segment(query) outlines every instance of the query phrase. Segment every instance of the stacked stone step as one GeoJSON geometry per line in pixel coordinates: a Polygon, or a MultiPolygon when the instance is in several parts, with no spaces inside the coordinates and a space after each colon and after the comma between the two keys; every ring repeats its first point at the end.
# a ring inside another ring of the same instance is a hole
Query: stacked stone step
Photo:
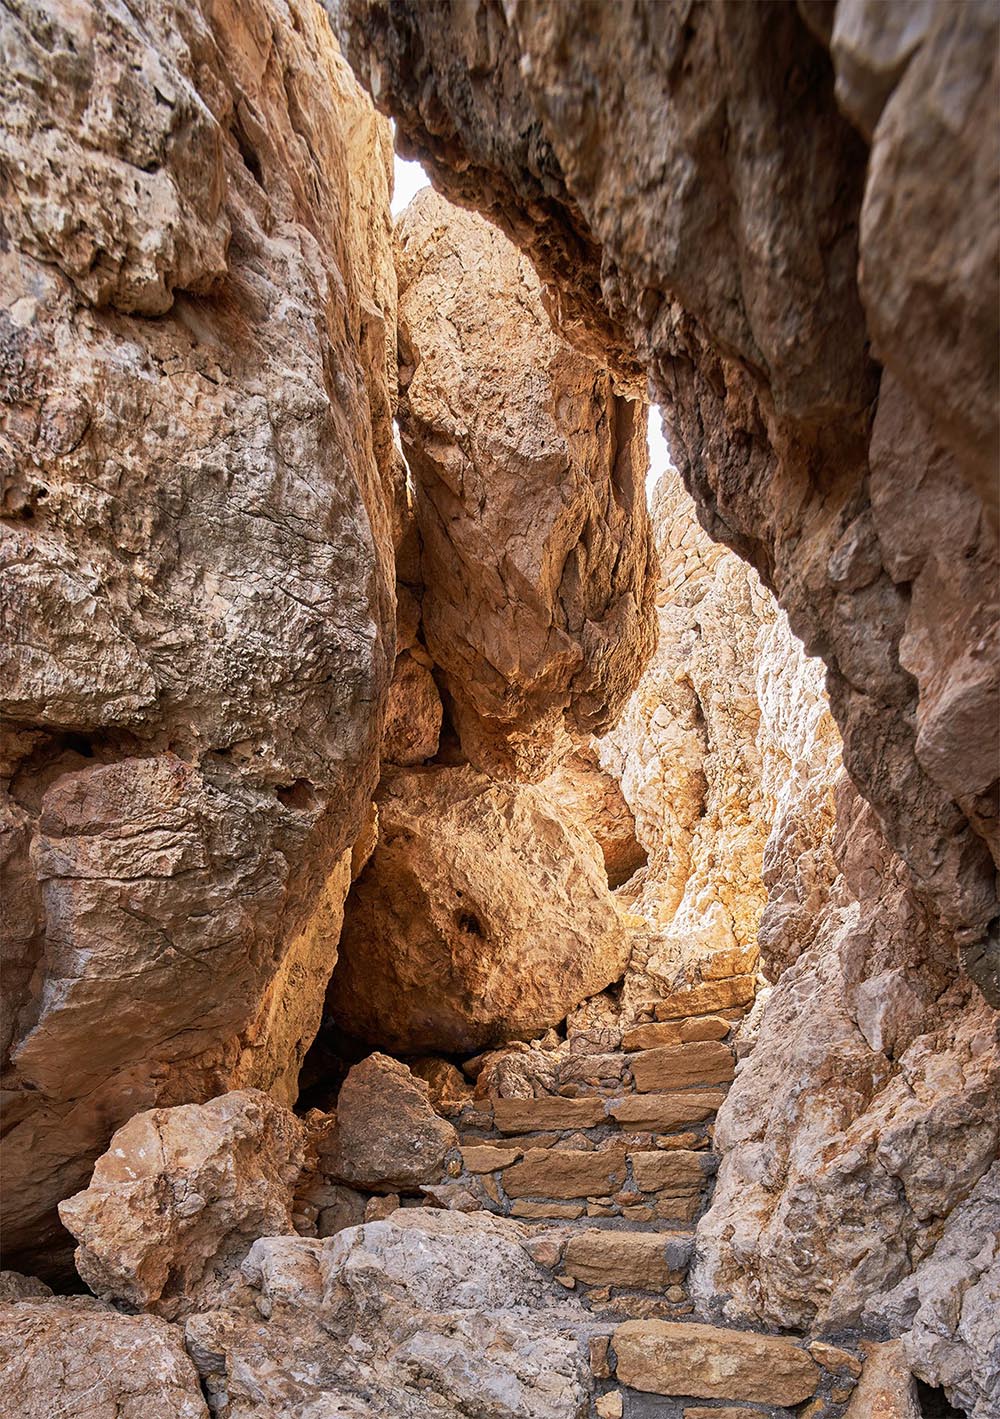
{"type": "Polygon", "coordinates": [[[596,1319],[590,1347],[595,1419],[811,1419],[838,1419],[862,1370],[857,1356],[839,1347],[700,1323],[685,1287],[696,1221],[708,1204],[717,1160],[711,1149],[714,1118],[735,1072],[735,1057],[727,1040],[737,1013],[644,1023],[624,1033],[621,1050],[582,1056],[564,1092],[528,1098],[484,1097],[458,1117],[463,1169],[447,1186],[464,1195],[465,1203],[516,1219],[532,1230],[528,1248],[560,1284],[575,1291],[596,1319]]]}
{"type": "Polygon", "coordinates": [[[486,1098],[460,1118],[463,1174],[456,1182],[485,1209],[531,1224],[537,1231],[532,1244],[537,1259],[552,1268],[560,1283],[578,1290],[595,1312],[621,1318],[677,1317],[692,1310],[684,1287],[696,1219],[707,1204],[716,1161],[710,1149],[712,1123],[735,1071],[734,1055],[725,1041],[733,1021],[710,1016],[703,1019],[645,1024],[626,1034],[622,1049],[596,1057],[589,1087],[587,1056],[575,1056],[582,1063],[572,1097],[486,1098]]]}

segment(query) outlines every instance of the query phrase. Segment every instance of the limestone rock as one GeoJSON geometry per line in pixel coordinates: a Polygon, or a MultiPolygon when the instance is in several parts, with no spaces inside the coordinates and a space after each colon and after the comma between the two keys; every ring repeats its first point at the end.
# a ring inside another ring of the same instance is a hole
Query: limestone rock
{"type": "Polygon", "coordinates": [[[405,651],[397,657],[389,694],[381,751],[383,762],[398,765],[417,765],[434,758],[438,751],[443,712],[440,697],[429,669],[405,651]]]}
{"type": "Polygon", "coordinates": [[[0,1275],[0,1302],[6,1303],[52,1296],[51,1288],[37,1278],[22,1275],[11,1270],[1,1270],[0,1275]]]}
{"type": "Polygon", "coordinates": [[[100,1419],[114,1415],[118,1419],[208,1419],[209,1412],[200,1389],[198,1375],[185,1350],[181,1331],[155,1316],[123,1315],[89,1297],[74,1296],[0,1304],[0,1414],[9,1419],[100,1419]]]}
{"type": "Polygon", "coordinates": [[[293,1410],[339,1413],[354,1419],[462,1419],[471,1413],[482,1419],[585,1419],[590,1388],[583,1351],[571,1332],[588,1314],[568,1295],[557,1302],[523,1246],[519,1226],[487,1215],[407,1208],[386,1221],[352,1229],[324,1241],[278,1238],[259,1241],[244,1264],[245,1296],[229,1308],[191,1317],[186,1326],[187,1341],[219,1419],[277,1419],[293,1410]]]}
{"type": "Polygon", "coordinates": [[[996,1159],[1000,1138],[996,1096],[1000,1081],[1000,1019],[965,981],[954,981],[955,963],[915,903],[897,859],[883,847],[868,810],[846,826],[848,868],[818,926],[816,942],[778,979],[765,1009],[756,1046],[741,1068],[716,1121],[715,1140],[721,1163],[711,1208],[699,1224],[698,1258],[691,1284],[700,1301],[726,1295],[725,1315],[789,1327],[842,1327],[857,1323],[866,1308],[882,1317],[885,1296],[914,1270],[914,1258],[932,1256],[950,1214],[967,1198],[996,1159]],[[876,881],[878,896],[863,903],[850,888],[876,881]]]}
{"type": "Polygon", "coordinates": [[[647,863],[647,850],[637,841],[635,819],[617,778],[600,767],[600,741],[592,741],[589,745],[575,744],[543,782],[542,789],[558,807],[561,817],[569,816],[583,823],[596,839],[601,849],[610,886],[617,889],[647,863]]]}
{"type": "Polygon", "coordinates": [[[631,1063],[637,1091],[645,1093],[684,1088],[690,1085],[709,1085],[727,1083],[733,1078],[735,1063],[732,1052],[726,1045],[714,1040],[661,1047],[641,1052],[632,1058],[631,1063]]]}
{"type": "Polygon", "coordinates": [[[562,1019],[572,1005],[621,976],[629,948],[593,838],[553,814],[539,788],[495,782],[467,767],[387,771],[377,794],[382,836],[373,858],[352,891],[328,1003],[333,1016],[349,1033],[392,1050],[464,1052],[511,1037],[531,1036],[562,1019]]]}
{"type": "Polygon", "coordinates": [[[399,1062],[376,1052],[351,1069],[338,1095],[336,1141],[330,1167],[335,1176],[354,1186],[377,1192],[415,1191],[421,1184],[438,1182],[444,1177],[446,1153],[458,1143],[454,1127],[435,1113],[429,1101],[429,1087],[399,1062]]]}
{"type": "MultiPolygon", "coordinates": [[[[996,940],[995,820],[980,789],[959,795],[916,744],[922,704],[933,701],[935,744],[991,742],[997,716],[983,693],[995,624],[996,519],[982,500],[994,500],[997,393],[996,208],[989,151],[998,18],[994,7],[922,6],[905,40],[854,43],[860,72],[877,75],[858,107],[862,129],[874,121],[871,148],[839,110],[835,65],[826,49],[842,13],[845,32],[860,6],[701,4],[667,0],[651,27],[642,6],[600,6],[581,30],[575,9],[538,0],[413,9],[378,0],[343,0],[337,20],[355,70],[394,118],[403,150],[421,158],[442,193],[483,211],[532,255],[564,330],[619,368],[642,364],[664,413],[671,451],[707,531],[754,563],[808,649],[822,654],[849,773],[913,875],[918,894],[994,1005],[1000,1005],[1000,943],[996,940]],[[876,526],[872,413],[892,384],[873,360],[873,343],[899,384],[899,406],[920,458],[905,458],[905,493],[884,503],[876,526]],[[943,627],[934,676],[916,682],[906,667],[907,641],[925,615],[910,585],[926,571],[943,627]],[[886,543],[895,535],[913,544],[915,554],[904,570],[886,543]],[[946,492],[963,510],[942,528],[938,509],[946,492]],[[958,576],[938,578],[935,542],[958,576]]],[[[876,37],[902,22],[876,18],[885,6],[866,5],[876,37]]],[[[852,108],[846,76],[838,94],[852,108]]]]}
{"type": "Polygon", "coordinates": [[[551,763],[561,722],[584,732],[599,732],[613,723],[653,649],[653,567],[644,489],[647,461],[644,404],[615,395],[609,376],[552,331],[536,273],[499,230],[475,214],[452,207],[428,189],[417,196],[398,226],[401,360],[400,433],[414,483],[414,513],[421,540],[423,636],[440,671],[464,751],[478,768],[538,778],[551,763]]]}
{"type": "Polygon", "coordinates": [[[357,835],[375,781],[382,712],[392,661],[392,543],[386,503],[395,372],[395,285],[389,205],[390,135],[340,57],[324,15],[298,0],[253,0],[239,7],[143,0],[129,8],[91,0],[2,13],[3,168],[0,338],[6,407],[1,559],[5,634],[0,672],[12,879],[5,958],[5,1245],[26,1263],[65,1244],[54,1204],[83,1185],[114,1129],[143,1108],[209,1098],[236,1084],[269,1087],[289,1101],[301,1056],[318,1025],[347,879],[324,887],[357,835]]]}
{"type": "Polygon", "coordinates": [[[706,1325],[648,1321],[627,1321],[615,1329],[611,1343],[618,1356],[616,1374],[619,1381],[645,1392],[713,1399],[732,1399],[789,1405],[809,1399],[817,1387],[820,1372],[808,1353],[789,1339],[718,1328],[706,1325]]]}
{"type": "Polygon", "coordinates": [[[109,1149],[98,1161],[89,1188],[59,1204],[60,1218],[79,1243],[75,1256],[78,1272],[90,1288],[103,1299],[175,1319],[216,1293],[259,1236],[294,1232],[291,1213],[293,1192],[305,1159],[305,1129],[294,1115],[257,1090],[231,1092],[205,1104],[153,1110],[136,1115],[113,1136],[109,1149]]]}
{"type": "Polygon", "coordinates": [[[628,1232],[597,1228],[573,1233],[563,1251],[562,1264],[565,1272],[579,1281],[598,1286],[610,1285],[659,1291],[683,1279],[690,1250],[690,1238],[659,1232],[628,1232]]]}
{"type": "Polygon", "coordinates": [[[1000,1163],[996,1162],[948,1217],[936,1246],[895,1289],[868,1306],[864,1318],[867,1324],[888,1323],[893,1334],[902,1335],[903,1355],[914,1375],[945,1391],[950,1401],[975,1419],[987,1419],[1000,1402],[1000,1163]]]}
{"type": "Polygon", "coordinates": [[[540,1197],[563,1198],[606,1196],[621,1188],[625,1180],[625,1153],[623,1147],[590,1152],[570,1150],[529,1148],[521,1161],[507,1168],[503,1174],[503,1187],[510,1197],[540,1197]]]}
{"type": "Polygon", "coordinates": [[[847,1419],[920,1419],[922,1412],[914,1381],[901,1344],[896,1341],[870,1347],[865,1363],[861,1380],[854,1391],[847,1412],[847,1419]]]}

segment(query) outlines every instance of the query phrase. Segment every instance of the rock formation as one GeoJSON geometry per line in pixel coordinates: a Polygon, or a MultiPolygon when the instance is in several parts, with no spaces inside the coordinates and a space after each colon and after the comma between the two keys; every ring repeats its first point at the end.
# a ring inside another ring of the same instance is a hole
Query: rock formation
{"type": "Polygon", "coordinates": [[[487,1217],[417,1209],[322,1240],[275,1238],[258,1241],[243,1266],[244,1286],[227,1309],[206,1312],[188,1321],[185,1335],[218,1419],[272,1419],[295,1407],[360,1419],[376,1414],[402,1419],[459,1419],[474,1413],[478,1419],[583,1419],[588,1393],[586,1362],[572,1331],[586,1314],[569,1296],[557,1301],[524,1247],[525,1233],[515,1224],[487,1217]]]}
{"type": "Polygon", "coordinates": [[[7,412],[4,437],[2,713],[4,717],[6,920],[4,950],[5,1244],[14,1255],[60,1237],[54,1203],[84,1185],[112,1130],[142,1108],[208,1097],[234,1084],[268,1087],[290,1102],[335,958],[349,853],[373,789],[392,649],[392,545],[388,511],[395,352],[395,288],[388,207],[390,138],[341,60],[324,17],[303,0],[253,0],[248,8],[178,6],[149,0],[126,11],[98,0],[91,6],[3,12],[3,100],[0,355],[7,412]]]}
{"type": "Polygon", "coordinates": [[[652,650],[652,559],[644,492],[647,462],[644,403],[616,396],[610,376],[553,332],[533,267],[497,229],[473,214],[458,210],[429,190],[419,194],[400,221],[400,433],[413,481],[413,512],[421,544],[422,628],[426,646],[438,668],[463,749],[476,768],[537,779],[553,762],[556,737],[563,721],[576,731],[599,732],[613,722],[652,650]]]}
{"type": "Polygon", "coordinates": [[[337,17],[350,60],[445,195],[488,214],[531,255],[564,330],[625,371],[644,365],[663,408],[672,449],[709,532],[751,560],[788,612],[794,630],[825,662],[846,765],[943,932],[959,945],[980,987],[998,1005],[993,785],[996,775],[996,608],[985,589],[996,581],[996,516],[982,509],[996,436],[996,209],[990,160],[978,161],[995,83],[997,14],[987,6],[926,5],[913,25],[895,26],[888,7],[845,0],[834,6],[664,3],[650,26],[642,6],[599,5],[581,27],[575,7],[514,0],[507,4],[392,6],[385,0],[345,0],[337,17]],[[960,777],[952,745],[981,744],[972,772],[960,777]]]}
{"type": "Polygon", "coordinates": [[[157,1317],[143,1315],[124,1315],[88,1296],[35,1298],[0,1304],[0,1412],[19,1419],[52,1419],[56,1415],[80,1419],[114,1414],[122,1419],[210,1419],[196,1370],[185,1350],[182,1331],[157,1317]]]}
{"type": "Polygon", "coordinates": [[[429,1102],[429,1087],[398,1062],[377,1052],[352,1068],[338,1094],[335,1139],[327,1171],[352,1186],[376,1192],[414,1191],[421,1185],[443,1180],[446,1154],[458,1141],[453,1126],[437,1115],[429,1102]]]}
{"type": "Polygon", "coordinates": [[[259,1236],[293,1232],[291,1206],[294,1187],[305,1161],[305,1128],[291,1113],[258,1090],[231,1092],[205,1104],[154,1110],[136,1115],[113,1135],[108,1152],[99,1159],[88,1189],[60,1203],[60,1219],[79,1242],[74,1261],[81,1277],[100,1298],[174,1319],[216,1292],[259,1236]]]}
{"type": "Polygon", "coordinates": [[[1000,1404],[1000,984],[997,954],[997,209],[995,5],[837,0],[552,4],[545,0],[329,0],[346,61],[316,0],[251,0],[245,6],[53,1],[0,14],[0,552],[2,556],[3,1106],[0,1417],[302,1419],[740,1419],[908,1419],[940,1409],[993,1419],[1000,1404]],[[434,179],[392,229],[390,134],[347,62],[434,179]],[[646,399],[659,403],[674,460],[647,505],[646,399]]]}
{"type": "Polygon", "coordinates": [[[327,1005],[344,1030],[373,1044],[402,1053],[469,1052],[486,1044],[536,1034],[563,1019],[572,1006],[620,977],[630,946],[611,895],[598,846],[584,828],[556,817],[539,787],[494,781],[466,766],[387,771],[377,794],[381,838],[353,891],[327,1005]]]}

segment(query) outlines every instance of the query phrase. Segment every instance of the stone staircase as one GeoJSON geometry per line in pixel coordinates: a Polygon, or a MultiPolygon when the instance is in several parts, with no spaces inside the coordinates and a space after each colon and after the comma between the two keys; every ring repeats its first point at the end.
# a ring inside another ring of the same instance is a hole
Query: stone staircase
{"type": "Polygon", "coordinates": [[[560,1286],[574,1290],[596,1321],[589,1346],[597,1419],[757,1419],[769,1416],[833,1419],[843,1414],[861,1370],[861,1359],[844,1348],[701,1323],[685,1286],[697,1220],[710,1201],[716,1162],[712,1147],[713,1122],[736,1068],[728,1038],[739,1010],[721,1014],[645,1023],[625,1032],[618,1048],[595,1053],[593,1035],[571,1036],[559,1049],[558,1092],[532,1097],[502,1097],[484,1090],[455,1111],[462,1158],[451,1163],[449,1181],[423,1190],[444,1206],[485,1210],[520,1221],[530,1231],[529,1250],[560,1286]]]}

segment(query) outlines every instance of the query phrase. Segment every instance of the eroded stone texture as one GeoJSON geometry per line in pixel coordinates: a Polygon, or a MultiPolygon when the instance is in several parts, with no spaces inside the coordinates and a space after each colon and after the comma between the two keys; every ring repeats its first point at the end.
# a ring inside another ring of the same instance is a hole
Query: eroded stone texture
{"type": "Polygon", "coordinates": [[[354,1186],[380,1192],[415,1191],[419,1185],[443,1180],[446,1153],[458,1143],[454,1127],[435,1113],[429,1099],[429,1085],[413,1076],[404,1064],[376,1052],[351,1069],[338,1095],[335,1143],[327,1171],[354,1186]]]}
{"type": "Polygon", "coordinates": [[[392,649],[392,542],[387,511],[396,348],[388,129],[356,86],[320,12],[296,0],[202,7],[149,1],[127,8],[95,3],[3,12],[4,108],[0,341],[3,388],[3,691],[9,927],[5,942],[5,1242],[13,1254],[62,1239],[53,1205],[82,1185],[114,1127],[142,1108],[210,1097],[235,1083],[268,1087],[290,1100],[334,960],[349,852],[373,788],[392,649]]]}
{"type": "Polygon", "coordinates": [[[765,969],[780,968],[808,937],[836,870],[828,851],[833,822],[832,787],[840,767],[839,738],[826,700],[820,662],[809,660],[751,567],[707,537],[696,521],[693,503],[672,468],[660,478],[653,495],[652,514],[660,560],[657,651],[616,728],[600,741],[601,762],[620,782],[649,862],[618,894],[636,921],[637,940],[623,997],[627,1005],[658,997],[665,1013],[679,1016],[744,1004],[752,998],[759,944],[765,949],[765,969]]]}
{"type": "Polygon", "coordinates": [[[208,1419],[209,1412],[200,1389],[198,1375],[185,1350],[181,1330],[154,1316],[122,1315],[90,1297],[74,1296],[0,1304],[0,1413],[10,1419],[134,1419],[208,1419]]]}
{"type": "Polygon", "coordinates": [[[871,1325],[888,1322],[896,1334],[902,1334],[902,1351],[912,1372],[935,1387],[943,1388],[951,1402],[976,1419],[987,1419],[1000,1405],[1000,1167],[996,1162],[963,1202],[950,1213],[936,1246],[894,1290],[868,1307],[863,1319],[871,1325]]]}
{"type": "Polygon", "coordinates": [[[464,751],[480,770],[537,778],[551,766],[561,723],[582,732],[600,732],[613,723],[653,649],[652,605],[653,566],[644,491],[647,462],[644,403],[616,396],[609,376],[553,332],[532,264],[488,221],[450,205],[428,189],[417,196],[400,221],[400,433],[413,479],[414,518],[420,535],[423,636],[438,667],[464,751]]]}
{"type": "Polygon", "coordinates": [[[306,1130],[292,1113],[258,1090],[232,1091],[203,1105],[188,1105],[139,1113],[113,1135],[108,1151],[98,1160],[89,1188],[59,1204],[60,1219],[79,1242],[74,1261],[83,1280],[102,1299],[176,1319],[194,1306],[207,1304],[260,1236],[293,1233],[292,1196],[305,1160],[306,1130]]]}
{"type": "MultiPolygon", "coordinates": [[[[581,26],[577,7],[526,0],[400,7],[383,0],[346,0],[338,21],[358,73],[397,121],[405,150],[421,157],[442,193],[489,213],[529,252],[574,335],[583,322],[613,360],[638,354],[663,408],[673,453],[709,532],[754,562],[809,650],[824,657],[847,767],[946,933],[967,950],[967,965],[997,1005],[997,940],[984,947],[998,905],[988,839],[995,839],[996,816],[960,799],[916,744],[928,696],[936,703],[937,734],[989,743],[997,718],[969,688],[969,659],[983,654],[983,602],[996,578],[941,585],[938,614],[947,628],[933,686],[906,669],[906,645],[921,617],[909,586],[935,559],[921,548],[905,570],[894,560],[886,539],[938,527],[937,501],[920,469],[954,457],[965,487],[950,479],[950,494],[967,503],[977,532],[964,543],[973,562],[993,565],[997,546],[988,519],[977,520],[984,454],[996,437],[996,206],[983,105],[990,103],[997,16],[992,6],[935,6],[922,44],[898,46],[874,98],[845,106],[872,129],[872,151],[837,108],[834,64],[796,6],[664,3],[653,26],[642,4],[597,6],[581,26]],[[932,426],[901,496],[876,517],[871,432],[880,378],[869,344],[872,333],[898,379],[907,419],[932,426]]],[[[802,6],[823,35],[830,12],[802,6]]]]}
{"type": "Polygon", "coordinates": [[[693,1290],[708,1305],[725,1300],[725,1314],[789,1326],[854,1325],[866,1310],[883,1316],[885,1295],[912,1272],[915,1258],[933,1257],[949,1218],[993,1164],[1000,1144],[1000,1018],[964,979],[912,893],[905,868],[884,844],[870,809],[845,788],[838,794],[839,858],[844,867],[811,944],[781,976],[766,1003],[756,1044],[741,1066],[717,1121],[714,1141],[722,1160],[711,1209],[700,1222],[693,1290]]]}
{"type": "Polygon", "coordinates": [[[554,1301],[547,1283],[524,1249],[520,1226],[485,1215],[411,1209],[322,1241],[278,1238],[259,1241],[244,1264],[245,1285],[230,1307],[190,1318],[186,1327],[187,1341],[219,1419],[276,1419],[294,1411],[338,1414],[353,1419],[462,1419],[471,1413],[482,1419],[584,1419],[590,1386],[582,1348],[572,1332],[588,1315],[571,1296],[554,1301]]]}
{"type": "Polygon", "coordinates": [[[467,1052],[485,1044],[535,1034],[564,1018],[570,1007],[620,977],[629,950],[596,843],[584,829],[556,817],[539,788],[525,784],[496,782],[466,766],[387,771],[377,792],[381,837],[372,859],[352,891],[328,1003],[335,1018],[350,1034],[398,1052],[467,1052]]]}

